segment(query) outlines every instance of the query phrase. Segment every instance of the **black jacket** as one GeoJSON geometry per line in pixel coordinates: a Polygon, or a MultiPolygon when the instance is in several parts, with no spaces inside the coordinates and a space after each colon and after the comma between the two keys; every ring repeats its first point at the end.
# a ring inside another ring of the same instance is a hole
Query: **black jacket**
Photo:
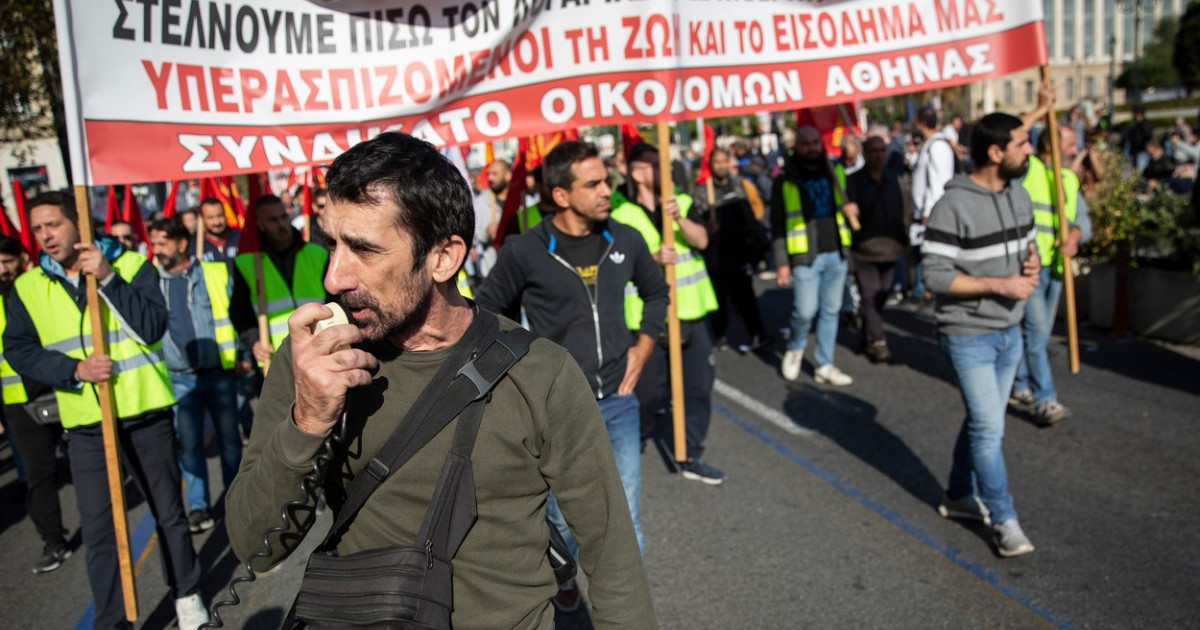
{"type": "Polygon", "coordinates": [[[656,340],[665,326],[669,292],[663,273],[652,257],[644,240],[635,229],[613,221],[604,223],[603,232],[610,242],[597,266],[596,304],[592,303],[589,291],[575,269],[554,253],[555,244],[547,219],[526,233],[507,239],[496,263],[476,297],[482,307],[501,313],[513,313],[523,305],[532,331],[566,348],[579,364],[599,399],[615,393],[624,375],[627,351],[634,340],[626,324],[624,310],[626,283],[633,282],[644,302],[641,332],[656,340]]]}

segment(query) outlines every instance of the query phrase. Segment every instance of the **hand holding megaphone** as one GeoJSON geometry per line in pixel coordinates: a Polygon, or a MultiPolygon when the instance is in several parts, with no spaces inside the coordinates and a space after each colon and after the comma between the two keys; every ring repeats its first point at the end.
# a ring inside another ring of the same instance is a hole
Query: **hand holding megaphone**
{"type": "Polygon", "coordinates": [[[349,389],[370,384],[372,371],[378,367],[378,360],[370,353],[352,346],[364,340],[363,332],[356,326],[350,325],[345,313],[335,302],[325,305],[310,303],[300,307],[290,316],[288,322],[291,345],[295,387],[295,402],[292,413],[295,425],[307,433],[324,436],[329,433],[339,420],[349,389]]]}

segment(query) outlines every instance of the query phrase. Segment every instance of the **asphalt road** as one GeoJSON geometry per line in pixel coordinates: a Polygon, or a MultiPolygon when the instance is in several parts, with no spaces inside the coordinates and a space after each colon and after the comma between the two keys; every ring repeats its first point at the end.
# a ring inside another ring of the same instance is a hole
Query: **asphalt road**
{"type": "MultiPolygon", "coordinates": [[[[718,391],[705,459],[729,474],[725,484],[714,488],[679,478],[653,444],[644,453],[643,525],[647,539],[647,569],[662,628],[1200,628],[1200,506],[1193,495],[1200,479],[1200,360],[1146,341],[1113,340],[1085,327],[1081,374],[1068,376],[1061,336],[1053,339],[1052,362],[1060,398],[1074,414],[1054,428],[1037,428],[1026,413],[1010,413],[1005,448],[1011,487],[1022,524],[1038,550],[1008,561],[995,556],[985,529],[943,519],[935,511],[950,464],[950,451],[964,411],[926,312],[900,306],[887,313],[894,357],[890,365],[872,365],[860,355],[855,336],[843,331],[835,362],[857,380],[846,389],[814,385],[810,363],[799,381],[788,384],[778,376],[779,346],[754,355],[717,352],[718,391]]],[[[8,448],[0,450],[0,577],[0,626],[7,628],[85,628],[90,602],[82,550],[55,573],[34,577],[29,571],[42,547],[19,502],[8,448]]],[[[222,611],[228,628],[276,628],[297,586],[304,559],[294,556],[277,571],[241,588],[243,604],[222,611]]],[[[130,514],[139,569],[140,628],[164,628],[174,624],[145,507],[139,502],[130,514]]],[[[220,528],[195,539],[206,569],[205,599],[223,598],[230,576],[241,574],[220,528]]],[[[790,296],[763,284],[762,303],[772,331],[782,325],[790,296]]],[[[71,485],[61,491],[67,526],[78,529],[71,485]]],[[[559,628],[589,628],[586,612],[560,617],[559,628]]]]}

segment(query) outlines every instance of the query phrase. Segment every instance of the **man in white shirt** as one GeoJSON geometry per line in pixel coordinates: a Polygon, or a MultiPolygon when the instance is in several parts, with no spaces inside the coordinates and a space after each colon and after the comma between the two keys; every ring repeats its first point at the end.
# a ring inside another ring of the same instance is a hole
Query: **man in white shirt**
{"type": "MultiPolygon", "coordinates": [[[[913,222],[910,227],[910,240],[914,248],[919,248],[924,241],[925,224],[934,205],[943,195],[946,183],[954,176],[955,157],[952,140],[945,135],[945,130],[939,131],[938,113],[935,108],[927,106],[919,110],[914,123],[915,133],[924,140],[912,172],[913,222]]],[[[926,290],[923,281],[919,256],[913,256],[914,279],[912,299],[919,301],[925,297],[926,290]]]]}

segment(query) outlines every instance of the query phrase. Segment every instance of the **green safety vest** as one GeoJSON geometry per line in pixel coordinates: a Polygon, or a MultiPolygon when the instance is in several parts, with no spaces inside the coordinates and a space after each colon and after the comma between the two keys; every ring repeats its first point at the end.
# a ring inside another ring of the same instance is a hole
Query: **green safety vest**
{"type": "MultiPolygon", "coordinates": [[[[701,254],[689,247],[677,222],[675,228],[675,247],[677,255],[676,272],[676,308],[679,319],[686,321],[698,320],[717,308],[717,299],[701,254]]],[[[656,252],[662,247],[662,236],[642,208],[620,196],[614,195],[612,199],[617,204],[611,212],[611,219],[636,229],[642,236],[651,252],[656,252]]],[[[626,323],[630,330],[640,330],[643,305],[634,283],[627,283],[625,290],[625,311],[626,323]]],[[[683,216],[687,216],[694,200],[687,194],[679,194],[675,196],[683,216]]]]}
{"type": "Polygon", "coordinates": [[[2,391],[3,403],[8,405],[28,403],[28,395],[21,377],[12,368],[3,352],[2,333],[6,325],[6,314],[3,294],[0,297],[0,387],[2,391]]]}
{"type": "Polygon", "coordinates": [[[467,274],[464,269],[460,269],[457,275],[457,287],[460,294],[464,297],[469,299],[473,299],[473,292],[470,286],[467,274]]]}
{"type": "MultiPolygon", "coordinates": [[[[789,255],[800,255],[809,252],[809,239],[798,186],[792,180],[784,180],[782,188],[785,213],[786,244],[789,255]]],[[[840,208],[845,202],[840,191],[845,189],[846,183],[845,171],[841,165],[836,165],[834,170],[841,186],[834,189],[835,204],[838,208],[835,215],[841,246],[847,248],[851,246],[852,233],[840,208]]]]}
{"type": "Polygon", "coordinates": [[[537,203],[517,211],[518,225],[519,233],[523,234],[537,225],[544,218],[537,203]]]}
{"type": "Polygon", "coordinates": [[[201,268],[210,302],[215,328],[215,336],[223,369],[230,370],[235,368],[237,351],[236,342],[236,334],[229,315],[229,272],[227,264],[223,262],[200,262],[201,268]]]}
{"type": "MultiPolygon", "coordinates": [[[[1053,265],[1056,275],[1061,276],[1064,270],[1062,260],[1055,245],[1057,239],[1059,223],[1057,214],[1054,209],[1053,202],[1056,192],[1052,171],[1037,156],[1030,156],[1028,171],[1022,182],[1032,201],[1036,234],[1036,243],[1042,266],[1047,267],[1053,265]]],[[[1069,224],[1073,225],[1077,217],[1080,183],[1075,173],[1067,168],[1061,168],[1064,193],[1066,199],[1065,212],[1069,224]]]]}
{"type": "MultiPolygon", "coordinates": [[[[323,303],[326,296],[323,284],[325,269],[328,259],[328,252],[319,246],[306,243],[296,255],[292,286],[289,288],[269,257],[262,255],[266,307],[271,346],[277,349],[288,334],[287,320],[298,307],[311,302],[323,303]]],[[[258,314],[257,285],[255,278],[254,253],[239,254],[235,259],[235,264],[248,285],[256,314],[258,314]]]]}
{"type": "MultiPolygon", "coordinates": [[[[113,361],[112,390],[115,403],[115,414],[118,419],[128,419],[175,404],[167,367],[161,351],[162,341],[158,340],[149,345],[142,344],[121,324],[110,308],[103,308],[103,323],[107,332],[108,354],[113,361]]],[[[91,318],[81,311],[65,287],[50,277],[39,267],[17,278],[14,289],[26,307],[43,348],[61,353],[81,361],[93,352],[91,318]]],[[[63,427],[67,429],[97,424],[101,419],[101,408],[94,387],[87,383],[79,390],[55,389],[63,427]]],[[[130,283],[140,268],[147,263],[146,258],[127,250],[112,263],[113,271],[130,283]]]]}

